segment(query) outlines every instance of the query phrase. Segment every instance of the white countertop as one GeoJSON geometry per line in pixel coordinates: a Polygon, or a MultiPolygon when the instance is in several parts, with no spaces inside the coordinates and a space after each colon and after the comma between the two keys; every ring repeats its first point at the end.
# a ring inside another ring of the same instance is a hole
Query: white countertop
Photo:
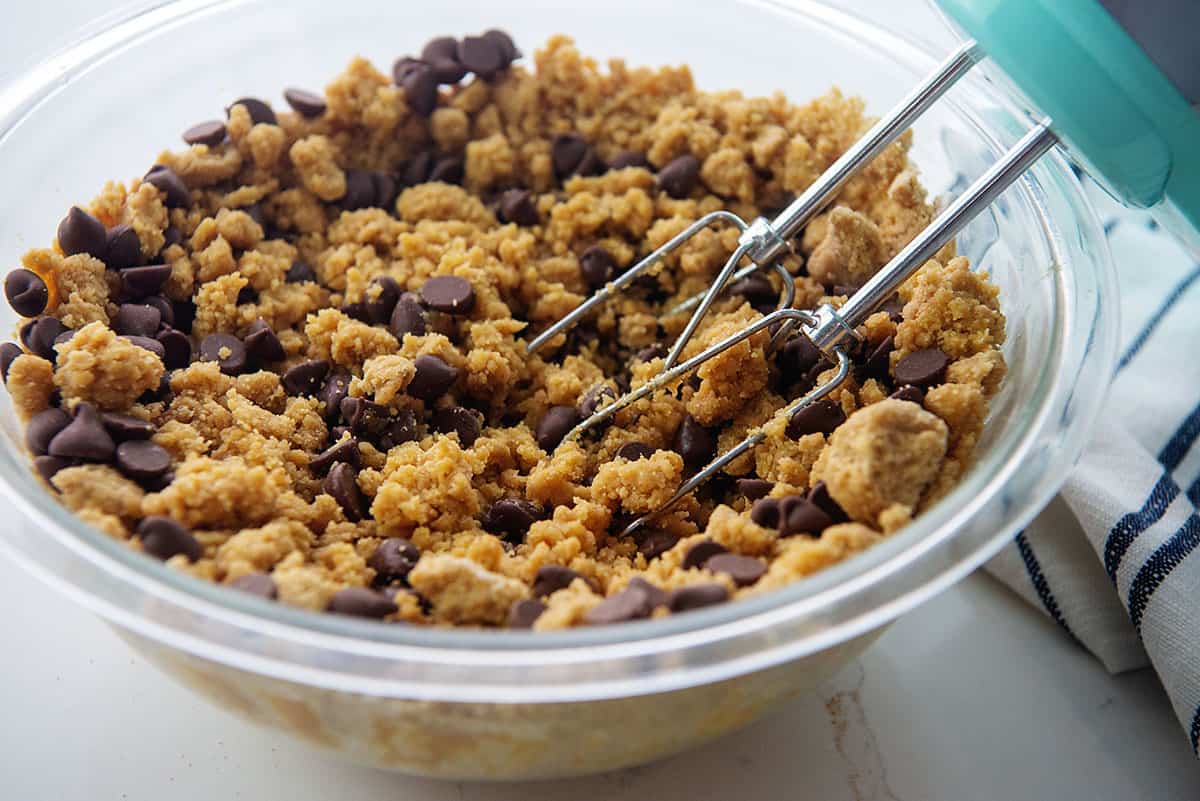
{"type": "MultiPolygon", "coordinates": [[[[1114,678],[1048,621],[989,578],[978,573],[899,621],[862,657],[816,693],[781,707],[775,715],[709,746],[650,766],[582,780],[529,784],[458,784],[416,779],[349,766],[271,732],[263,732],[199,700],[136,656],[98,619],[0,557],[0,711],[0,798],[27,801],[74,799],[291,799],[454,801],[647,798],[665,801],[819,799],[823,801],[1021,799],[1180,799],[1196,797],[1200,770],[1153,674],[1145,671],[1114,678]]],[[[0,77],[63,39],[67,31],[118,3],[111,0],[42,0],[6,9],[0,32],[0,77]]],[[[884,8],[880,13],[929,14],[925,4],[911,0],[884,8]]]]}

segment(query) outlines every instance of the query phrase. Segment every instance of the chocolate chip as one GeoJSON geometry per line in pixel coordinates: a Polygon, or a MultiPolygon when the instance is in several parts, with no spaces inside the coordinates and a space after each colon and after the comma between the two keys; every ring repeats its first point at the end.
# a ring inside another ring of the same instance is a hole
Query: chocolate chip
{"type": "Polygon", "coordinates": [[[704,539],[689,548],[684,557],[681,564],[684,569],[688,569],[701,567],[712,557],[722,553],[726,553],[728,549],[722,545],[710,539],[704,539]]]}
{"type": "Polygon", "coordinates": [[[950,359],[945,353],[935,348],[925,348],[914,352],[901,359],[895,366],[893,372],[897,385],[909,384],[923,388],[942,383],[950,359]]]}
{"type": "Polygon", "coordinates": [[[33,461],[35,469],[46,482],[50,483],[53,476],[62,469],[78,464],[75,460],[46,455],[36,457],[33,461]]]}
{"type": "Polygon", "coordinates": [[[48,408],[38,413],[31,418],[26,426],[25,437],[27,447],[33,455],[43,455],[47,453],[52,439],[71,422],[71,416],[65,411],[58,408],[48,408]]]}
{"type": "Polygon", "coordinates": [[[159,478],[171,468],[171,455],[162,446],[147,440],[132,440],[123,442],[116,447],[116,463],[121,472],[134,480],[143,481],[159,478]]]}
{"type": "Polygon", "coordinates": [[[248,358],[259,364],[281,361],[286,357],[286,353],[277,335],[268,323],[260,317],[250,324],[243,342],[248,358]]]}
{"type": "Polygon", "coordinates": [[[162,516],[150,516],[145,518],[138,524],[136,534],[141,541],[144,552],[165,561],[179,554],[185,555],[192,563],[203,556],[204,550],[191,531],[170,517],[162,516]]]}
{"type": "Polygon", "coordinates": [[[278,594],[277,587],[271,576],[260,572],[244,574],[230,582],[229,586],[240,591],[269,600],[275,600],[278,594]]]}
{"type": "Polygon", "coordinates": [[[648,560],[653,559],[670,550],[678,543],[679,537],[675,534],[664,531],[653,531],[638,543],[638,551],[648,560]]]}
{"type": "Polygon", "coordinates": [[[373,437],[383,432],[389,421],[388,411],[386,407],[358,397],[344,397],[340,403],[340,410],[343,419],[355,435],[373,437]]]}
{"type": "Polygon", "coordinates": [[[464,177],[465,165],[463,159],[457,156],[448,156],[437,160],[430,172],[429,181],[434,182],[440,182],[455,185],[460,185],[464,177]]]}
{"type": "Polygon", "coordinates": [[[159,331],[174,325],[174,304],[164,296],[160,295],[152,295],[142,299],[142,303],[156,308],[160,314],[160,326],[159,331]]]}
{"type": "Polygon", "coordinates": [[[710,461],[715,453],[717,442],[717,437],[713,431],[703,426],[694,418],[689,415],[684,420],[676,434],[673,447],[683,458],[686,465],[693,468],[701,466],[710,461]]]}
{"type": "Polygon", "coordinates": [[[843,296],[848,298],[857,292],[858,287],[853,285],[841,284],[834,284],[829,290],[829,294],[832,296],[843,296]]]}
{"type": "Polygon", "coordinates": [[[165,264],[123,268],[120,273],[123,291],[131,298],[141,298],[157,294],[173,271],[171,265],[165,264]]]}
{"type": "Polygon", "coordinates": [[[923,404],[925,393],[922,389],[911,385],[905,385],[891,394],[889,398],[916,403],[918,406],[923,404]]]}
{"type": "Polygon", "coordinates": [[[6,382],[8,377],[8,373],[13,361],[23,353],[21,347],[15,343],[7,342],[0,345],[0,374],[6,382]]]}
{"type": "Polygon", "coordinates": [[[532,587],[532,594],[538,598],[544,598],[559,590],[567,588],[574,580],[582,577],[575,571],[562,565],[545,565],[538,569],[532,587]]]}
{"type": "Polygon", "coordinates": [[[172,301],[173,316],[174,320],[171,324],[173,327],[186,334],[190,334],[192,330],[196,309],[195,305],[191,300],[177,301],[172,301]]]}
{"type": "Polygon", "coordinates": [[[164,203],[169,208],[185,208],[190,206],[191,200],[190,192],[187,186],[177,173],[164,165],[156,165],[142,178],[145,182],[154,186],[164,194],[164,203]]]}
{"type": "Polygon", "coordinates": [[[102,259],[108,268],[120,270],[133,267],[139,264],[142,258],[140,240],[135,230],[127,224],[120,224],[107,231],[105,253],[102,259]]]}
{"type": "Polygon", "coordinates": [[[364,303],[366,308],[368,320],[371,324],[387,324],[390,318],[401,294],[401,288],[395,280],[389,276],[378,276],[371,281],[364,294],[364,303]]]}
{"type": "Polygon", "coordinates": [[[572,406],[554,406],[547,410],[537,424],[535,434],[535,438],[539,446],[548,453],[553,451],[563,439],[579,422],[579,414],[576,408],[572,406]]]}
{"type": "Polygon", "coordinates": [[[579,134],[557,134],[552,141],[552,161],[556,175],[561,179],[573,174],[589,152],[590,147],[586,140],[579,134]]]}
{"type": "Polygon", "coordinates": [[[761,311],[767,307],[773,310],[779,301],[779,295],[765,275],[754,273],[733,283],[728,290],[730,295],[743,297],[754,308],[761,311]]]}
{"type": "Polygon", "coordinates": [[[490,80],[507,65],[506,52],[504,46],[493,38],[482,36],[474,37],[468,36],[458,43],[457,53],[459,62],[468,70],[485,80],[490,80]]]}
{"type": "Polygon", "coordinates": [[[673,198],[680,199],[686,198],[697,185],[701,166],[699,160],[691,154],[685,154],[673,160],[667,164],[659,171],[657,181],[659,188],[673,198]]]}
{"type": "Polygon", "coordinates": [[[386,451],[403,443],[417,440],[417,427],[415,415],[411,410],[401,409],[392,417],[377,438],[377,446],[386,451]]]}
{"type": "Polygon", "coordinates": [[[723,585],[716,583],[700,583],[679,588],[669,593],[667,605],[672,612],[684,612],[722,603],[728,600],[729,594],[727,590],[723,585]]]}
{"type": "MultiPolygon", "coordinates": [[[[182,232],[173,225],[169,225],[164,231],[164,244],[161,250],[165,251],[168,248],[175,245],[182,245],[184,240],[182,232]]],[[[117,226],[118,229],[123,226],[117,226]]]]}
{"type": "Polygon", "coordinates": [[[520,58],[522,54],[516,46],[510,35],[504,31],[497,29],[490,29],[482,34],[483,38],[488,39],[496,43],[500,50],[506,62],[506,66],[516,59],[520,58]]]}
{"type": "Polygon", "coordinates": [[[391,210],[398,193],[397,179],[387,172],[373,172],[371,178],[374,189],[374,206],[387,210],[391,210]]]}
{"type": "Polygon", "coordinates": [[[510,608],[507,620],[507,627],[515,629],[531,629],[536,621],[546,609],[545,604],[535,599],[519,599],[510,608]]]}
{"type": "Polygon", "coordinates": [[[203,338],[199,346],[200,359],[204,361],[213,361],[217,362],[222,373],[229,375],[237,375],[245,371],[247,364],[247,354],[244,344],[235,336],[225,333],[214,333],[203,338]]]}
{"type": "Polygon", "coordinates": [[[646,618],[650,616],[655,606],[653,594],[649,592],[641,585],[636,585],[631,581],[627,588],[605,599],[584,614],[583,622],[590,625],[604,625],[646,618]]]}
{"type": "Polygon", "coordinates": [[[532,226],[539,223],[540,219],[534,195],[529,189],[511,189],[502,193],[499,202],[500,217],[505,222],[512,223],[523,226],[532,226]]]}
{"type": "Polygon", "coordinates": [[[281,377],[282,386],[288,394],[293,396],[314,395],[322,388],[324,381],[330,370],[330,363],[325,360],[307,360],[288,369],[281,377]]]}
{"type": "Polygon", "coordinates": [[[429,65],[420,59],[409,56],[403,56],[395,61],[393,65],[393,78],[396,85],[402,86],[405,79],[413,72],[424,69],[428,69],[429,65]]]}
{"type": "Polygon", "coordinates": [[[312,267],[303,261],[298,260],[294,262],[285,275],[285,279],[286,283],[293,283],[316,282],[317,277],[312,267]]]}
{"type": "Polygon", "coordinates": [[[94,406],[82,401],[75,406],[73,419],[54,436],[46,449],[49,455],[95,462],[105,462],[111,459],[116,447],[114,441],[104,427],[94,406]]]}
{"type": "Polygon", "coordinates": [[[426,331],[426,324],[425,315],[417,296],[411,293],[403,293],[397,301],[392,313],[389,324],[389,330],[402,343],[405,335],[410,333],[416,336],[424,335],[426,331]]]}
{"type": "Polygon", "coordinates": [[[297,88],[287,88],[284,92],[284,98],[291,108],[303,117],[311,119],[320,116],[326,111],[327,105],[323,96],[309,91],[297,88]]]}
{"type": "Polygon", "coordinates": [[[829,434],[847,419],[840,404],[834,401],[822,399],[814,402],[800,409],[791,417],[786,428],[786,435],[793,439],[797,439],[803,436],[814,433],[829,434]]]}
{"type": "Polygon", "coordinates": [[[245,108],[254,124],[266,124],[273,125],[277,124],[277,118],[270,105],[261,100],[250,97],[245,97],[235,100],[227,109],[227,114],[235,106],[240,104],[245,108]]]}
{"type": "Polygon", "coordinates": [[[422,302],[427,306],[435,310],[450,314],[468,314],[474,307],[476,298],[474,289],[470,283],[461,277],[443,275],[429,278],[421,287],[419,295],[422,302]]]}
{"type": "Polygon", "coordinates": [[[461,80],[469,70],[459,62],[458,51],[458,43],[456,39],[447,36],[436,38],[427,43],[421,52],[420,61],[431,66],[440,84],[454,84],[461,80]]]}
{"type": "Polygon", "coordinates": [[[752,522],[764,528],[777,529],[780,521],[780,499],[776,498],[765,497],[756,501],[752,506],[750,515],[752,522]]]}
{"type": "Polygon", "coordinates": [[[751,557],[729,553],[712,556],[704,565],[705,569],[715,573],[723,573],[729,576],[737,586],[742,587],[751,585],[758,581],[767,571],[767,565],[759,560],[751,557]]]}
{"type": "Polygon", "coordinates": [[[19,268],[9,272],[4,281],[4,292],[11,307],[22,317],[35,317],[45,310],[48,300],[48,287],[42,278],[30,270],[19,268]]]}
{"type": "Polygon", "coordinates": [[[481,527],[486,531],[516,541],[522,540],[532,524],[542,518],[543,513],[541,508],[529,501],[518,498],[503,498],[493,503],[485,512],[480,521],[481,527]]]}
{"type": "Polygon", "coordinates": [[[372,619],[381,619],[398,611],[399,608],[390,597],[378,591],[362,587],[348,587],[337,591],[330,599],[327,606],[327,612],[372,619]]]}
{"type": "Polygon", "coordinates": [[[192,347],[190,339],[181,332],[172,328],[167,328],[158,332],[155,338],[163,349],[162,359],[165,367],[169,369],[181,369],[186,367],[191,363],[192,347]]]}
{"type": "Polygon", "coordinates": [[[609,163],[609,168],[614,170],[635,167],[647,169],[652,169],[652,166],[643,153],[637,151],[625,150],[617,154],[609,163]]]}
{"type": "Polygon", "coordinates": [[[870,351],[864,362],[862,372],[863,378],[873,378],[880,381],[887,381],[889,376],[890,355],[894,348],[894,337],[888,336],[870,351]]]}
{"type": "Polygon", "coordinates": [[[774,483],[766,480],[754,478],[741,478],[736,481],[737,491],[749,500],[754,501],[765,497],[771,492],[774,487],[774,483]]]}
{"type": "Polygon", "coordinates": [[[415,398],[428,402],[442,396],[452,387],[458,376],[459,371],[438,357],[430,354],[424,354],[417,357],[414,362],[415,372],[406,389],[407,394],[415,398]]]}
{"type": "Polygon", "coordinates": [[[904,302],[900,299],[898,295],[893,295],[881,305],[878,310],[887,312],[891,321],[897,323],[904,321],[903,314],[904,302]]]}
{"type": "Polygon", "coordinates": [[[81,253],[85,253],[101,259],[105,254],[107,243],[107,232],[102,222],[92,215],[74,205],[60,223],[57,230],[58,243],[63,252],[69,256],[81,253]]]}
{"type": "Polygon", "coordinates": [[[461,447],[468,448],[474,445],[481,431],[481,425],[477,412],[460,406],[453,406],[435,412],[432,419],[432,425],[435,430],[442,433],[457,433],[461,447]]]}
{"type": "Polygon", "coordinates": [[[820,481],[810,489],[807,499],[825,512],[834,523],[843,523],[848,521],[849,517],[837,502],[832,498],[824,481],[820,481]]]}
{"type": "Polygon", "coordinates": [[[356,302],[344,303],[339,309],[342,313],[351,318],[363,322],[369,322],[366,302],[361,301],[356,302]]]}
{"type": "Polygon", "coordinates": [[[617,393],[613,388],[605,384],[601,384],[592,388],[585,393],[579,405],[579,413],[581,420],[592,416],[598,409],[616,399],[617,393]]]}
{"type": "Polygon", "coordinates": [[[117,442],[136,440],[149,440],[155,432],[155,426],[151,423],[129,415],[114,413],[101,413],[100,418],[103,426],[117,442]]]}
{"type": "Polygon", "coordinates": [[[19,334],[22,341],[30,352],[52,362],[56,360],[55,341],[60,335],[69,330],[57,318],[46,316],[34,319],[20,328],[19,334]]]}
{"type": "Polygon", "coordinates": [[[153,337],[158,330],[161,320],[161,312],[156,308],[150,305],[129,303],[121,305],[111,323],[112,328],[119,334],[136,336],[153,337]]]}
{"type": "Polygon", "coordinates": [[[655,343],[638,351],[635,356],[636,360],[642,362],[648,362],[654,359],[663,357],[667,354],[663,345],[659,343],[655,343]]]}
{"type": "Polygon", "coordinates": [[[427,150],[417,154],[407,163],[401,175],[401,180],[404,186],[413,186],[427,182],[433,169],[434,153],[427,150]]]}
{"type": "Polygon", "coordinates": [[[247,285],[240,289],[235,300],[235,305],[243,305],[257,303],[259,296],[258,292],[251,286],[247,285]]]}
{"type": "Polygon", "coordinates": [[[782,347],[777,358],[777,363],[786,380],[790,383],[797,380],[820,362],[823,358],[820,351],[806,335],[796,335],[787,340],[782,347]]]}
{"type": "Polygon", "coordinates": [[[189,128],[182,135],[183,140],[190,145],[205,145],[211,147],[219,146],[226,138],[226,125],[221,121],[215,120],[200,123],[189,128]]]}
{"type": "Polygon", "coordinates": [[[819,536],[822,531],[833,524],[832,518],[822,509],[814,503],[800,496],[791,496],[780,500],[779,509],[778,533],[781,538],[803,533],[819,536]]]}
{"type": "Polygon", "coordinates": [[[649,446],[639,442],[631,442],[621,446],[616,453],[616,458],[623,458],[632,461],[637,461],[644,458],[648,458],[652,456],[655,450],[649,446]]]}
{"type": "Polygon", "coordinates": [[[367,565],[376,572],[375,583],[386,584],[395,581],[406,581],[408,575],[418,562],[420,555],[419,549],[407,539],[393,536],[380,543],[367,561],[367,565]]]}
{"type": "Polygon", "coordinates": [[[125,335],[124,339],[141,348],[149,351],[153,353],[161,360],[165,359],[165,350],[163,345],[154,338],[134,335],[125,335]]]}
{"type": "Polygon", "coordinates": [[[376,190],[370,171],[355,169],[349,169],[345,171],[346,192],[338,202],[341,208],[348,211],[358,210],[372,206],[375,202],[376,190]]]}
{"type": "Polygon", "coordinates": [[[596,244],[589,247],[580,254],[579,259],[581,274],[588,286],[592,289],[600,289],[611,280],[616,268],[616,261],[609,251],[601,245],[596,244]]]}
{"type": "Polygon", "coordinates": [[[324,405],[323,415],[327,418],[332,418],[340,413],[342,400],[346,398],[351,377],[350,373],[344,368],[339,366],[332,369],[316,396],[324,405]]]}
{"type": "Polygon", "coordinates": [[[357,440],[353,436],[345,438],[341,438],[338,442],[310,460],[309,467],[315,474],[323,474],[327,472],[337,463],[345,463],[357,469],[361,466],[361,456],[357,440]]]}
{"type": "Polygon", "coordinates": [[[342,509],[347,520],[351,522],[359,522],[367,516],[367,504],[357,484],[357,472],[352,465],[345,462],[339,462],[332,467],[322,483],[322,490],[334,498],[342,509]]]}

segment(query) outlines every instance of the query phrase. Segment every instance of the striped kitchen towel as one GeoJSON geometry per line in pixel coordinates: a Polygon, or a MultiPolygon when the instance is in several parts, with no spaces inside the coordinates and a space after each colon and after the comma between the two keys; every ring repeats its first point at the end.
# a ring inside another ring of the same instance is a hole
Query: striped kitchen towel
{"type": "Polygon", "coordinates": [[[1145,214],[1121,209],[1089,184],[1108,237],[1119,277],[1122,349],[1110,395],[1091,442],[1057,498],[1008,546],[986,565],[989,571],[1046,614],[1114,673],[1150,665],[1157,671],[1194,750],[1200,757],[1200,546],[1200,444],[1200,264],[1145,214]]]}

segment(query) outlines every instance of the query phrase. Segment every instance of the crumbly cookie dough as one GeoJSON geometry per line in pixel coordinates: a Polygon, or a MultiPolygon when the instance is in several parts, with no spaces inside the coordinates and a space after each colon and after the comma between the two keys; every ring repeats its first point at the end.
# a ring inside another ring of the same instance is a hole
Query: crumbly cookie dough
{"type": "MultiPolygon", "coordinates": [[[[232,102],[225,119],[188,128],[186,149],[164,152],[143,178],[110,185],[63,220],[52,248],[30,251],[5,281],[6,297],[23,318],[15,342],[0,347],[0,364],[38,472],[63,504],[103,532],[197,577],[297,606],[406,624],[564,628],[675,614],[776,589],[857,553],[899,529],[954,486],[970,464],[989,403],[1004,378],[1004,321],[995,287],[949,248],[917,272],[864,326],[850,377],[825,399],[786,419],[776,412],[832,375],[831,365],[800,337],[769,353],[766,330],[707,362],[692,376],[636,402],[583,440],[562,442],[565,432],[599,405],[654,378],[685,319],[664,311],[707,286],[737,241],[734,229],[705,230],[596,314],[534,355],[526,341],[704,213],[727,207],[749,219],[782,207],[827,168],[870,124],[860,101],[834,91],[806,104],[696,89],[688,68],[647,69],[612,60],[603,68],[558,35],[525,61],[505,33],[433,41],[418,58],[401,58],[390,76],[358,58],[320,94],[288,89],[289,112],[250,97],[232,102]],[[620,535],[632,518],[660,507],[688,476],[760,425],[767,440],[634,538],[620,535]]],[[[932,218],[932,208],[910,164],[904,136],[848,184],[831,210],[812,221],[785,264],[795,277],[797,307],[842,303],[932,218]]],[[[779,302],[778,277],[761,274],[737,283],[714,308],[687,349],[688,356],[759,319],[779,302]]]]}

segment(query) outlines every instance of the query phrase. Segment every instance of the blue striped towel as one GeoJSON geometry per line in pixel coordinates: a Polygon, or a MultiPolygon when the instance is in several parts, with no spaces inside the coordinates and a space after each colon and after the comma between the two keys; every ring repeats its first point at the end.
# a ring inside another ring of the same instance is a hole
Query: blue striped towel
{"type": "Polygon", "coordinates": [[[1089,446],[1059,495],[1015,540],[988,563],[986,569],[1043,612],[1114,673],[1151,665],[1156,670],[1196,753],[1200,756],[1200,546],[1200,446],[1196,445],[1200,432],[1200,264],[1145,214],[1121,209],[1093,186],[1088,185],[1107,234],[1120,281],[1122,351],[1108,401],[1089,446]]]}

